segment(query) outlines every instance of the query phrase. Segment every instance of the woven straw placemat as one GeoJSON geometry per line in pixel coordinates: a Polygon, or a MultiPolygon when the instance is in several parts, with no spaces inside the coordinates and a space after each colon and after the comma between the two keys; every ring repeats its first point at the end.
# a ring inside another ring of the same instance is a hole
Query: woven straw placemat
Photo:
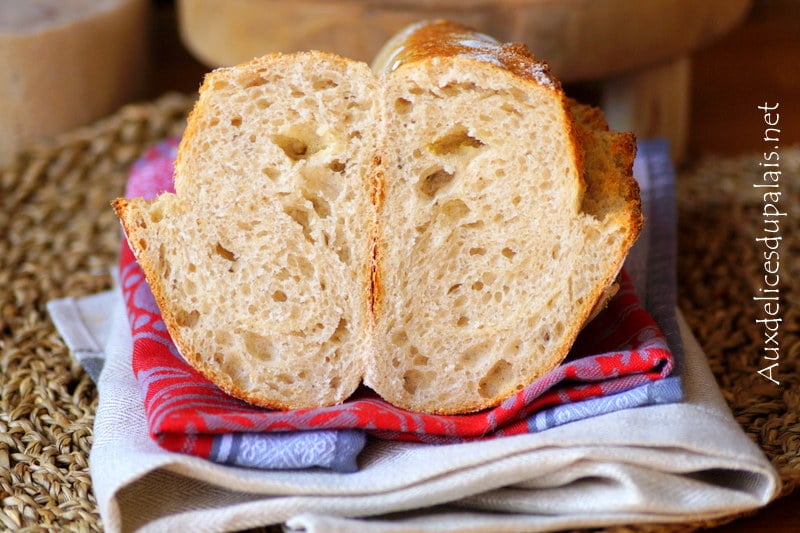
{"type": "MultiPolygon", "coordinates": [[[[46,314],[45,305],[50,299],[91,294],[110,287],[109,269],[115,264],[120,238],[119,226],[108,202],[122,193],[128,168],[147,146],[182,131],[193,97],[170,93],[153,102],[127,106],[111,117],[23,153],[0,174],[0,496],[0,529],[103,530],[91,489],[87,462],[98,395],[89,377],[73,361],[46,314]]],[[[782,300],[781,360],[775,376],[782,382],[778,387],[760,376],[764,339],[756,319],[760,310],[752,298],[764,279],[762,256],[755,239],[763,226],[761,200],[752,187],[763,171],[752,157],[733,160],[707,160],[679,177],[679,303],[708,355],[725,396],[746,433],[759,443],[780,472],[788,495],[800,479],[800,426],[797,418],[800,411],[800,350],[798,310],[785,304],[799,299],[800,261],[797,212],[782,219],[782,300]]],[[[798,175],[800,149],[782,152],[783,175],[798,175]]],[[[687,524],[682,526],[618,528],[614,531],[689,531],[713,524],[687,524]]],[[[782,190],[786,206],[800,207],[799,185],[787,179],[782,190]]]]}

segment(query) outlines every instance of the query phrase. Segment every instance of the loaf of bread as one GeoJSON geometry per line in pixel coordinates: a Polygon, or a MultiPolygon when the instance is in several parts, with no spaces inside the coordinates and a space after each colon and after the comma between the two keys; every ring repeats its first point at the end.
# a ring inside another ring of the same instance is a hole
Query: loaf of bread
{"type": "Polygon", "coordinates": [[[180,145],[175,176],[176,192],[150,201],[117,199],[114,204],[132,248],[144,270],[176,345],[188,362],[229,393],[253,403],[274,408],[302,408],[342,403],[362,382],[392,404],[415,411],[452,414],[470,412],[496,405],[562,362],[582,326],[612,293],[617,273],[642,224],[637,185],[631,175],[635,144],[631,135],[609,132],[600,112],[569,100],[546,66],[520,45],[504,44],[445,20],[416,24],[389,41],[370,70],[365,64],[322,52],[271,55],[208,74],[180,145]]]}

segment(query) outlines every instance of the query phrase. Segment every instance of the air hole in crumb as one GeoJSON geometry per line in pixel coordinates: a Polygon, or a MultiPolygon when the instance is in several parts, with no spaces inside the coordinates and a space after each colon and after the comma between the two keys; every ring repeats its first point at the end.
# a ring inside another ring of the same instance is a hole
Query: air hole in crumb
{"type": "Polygon", "coordinates": [[[479,394],[485,398],[493,398],[504,392],[509,386],[514,377],[513,365],[503,358],[494,364],[479,382],[479,394]]]}
{"type": "Polygon", "coordinates": [[[452,219],[460,219],[467,215],[470,211],[469,207],[467,206],[465,202],[459,199],[452,199],[442,204],[440,209],[441,209],[442,214],[452,219]]]}
{"type": "Polygon", "coordinates": [[[447,294],[451,294],[459,289],[462,285],[461,283],[453,285],[448,289],[447,294]]]}
{"type": "Polygon", "coordinates": [[[465,327],[468,325],[469,321],[468,317],[464,316],[460,316],[456,323],[457,327],[465,327]]]}
{"type": "Polygon", "coordinates": [[[429,173],[418,183],[417,188],[422,195],[428,198],[433,198],[440,190],[453,181],[454,177],[453,173],[448,172],[443,169],[438,169],[429,173]]]}
{"type": "Polygon", "coordinates": [[[213,253],[229,261],[233,262],[237,260],[237,259],[234,253],[224,247],[219,243],[217,243],[213,251],[213,253]]]}
{"type": "MultiPolygon", "coordinates": [[[[162,205],[158,203],[154,203],[149,211],[150,216],[150,220],[155,223],[156,223],[162,220],[164,216],[162,205]]],[[[147,226],[142,226],[145,227],[147,226]]]]}
{"type": "Polygon", "coordinates": [[[341,380],[338,376],[333,376],[329,381],[329,388],[335,390],[339,388],[341,380]]]}
{"type": "Polygon", "coordinates": [[[232,262],[236,262],[237,258],[233,252],[225,248],[220,244],[218,242],[214,250],[214,254],[218,255],[226,260],[232,262]]]}
{"type": "Polygon", "coordinates": [[[504,247],[501,252],[503,256],[509,259],[512,259],[516,254],[516,252],[509,247],[504,247]]]}
{"type": "Polygon", "coordinates": [[[240,127],[242,123],[242,117],[238,116],[236,116],[231,119],[230,124],[235,127],[240,127]]]}
{"type": "Polygon", "coordinates": [[[521,114],[519,110],[513,106],[507,103],[505,103],[501,106],[501,110],[506,112],[506,113],[515,115],[517,116],[521,116],[521,114]]]}
{"type": "Polygon", "coordinates": [[[462,227],[468,229],[478,229],[482,228],[485,224],[483,220],[478,220],[473,222],[462,224],[462,227]]]}
{"type": "Polygon", "coordinates": [[[345,244],[335,247],[335,251],[341,262],[345,264],[349,264],[351,259],[350,247],[345,244]]]}
{"type": "Polygon", "coordinates": [[[231,341],[231,336],[229,331],[223,330],[219,330],[214,332],[213,337],[215,343],[219,345],[228,345],[231,341]]]}
{"type": "Polygon", "coordinates": [[[267,83],[267,80],[261,76],[255,73],[251,72],[246,72],[239,76],[238,83],[244,88],[249,88],[264,85],[267,83]]]}
{"type": "Polygon", "coordinates": [[[392,335],[392,342],[397,346],[403,347],[408,341],[408,336],[406,330],[399,330],[392,335]]]}
{"type": "Polygon", "coordinates": [[[340,318],[336,328],[330,338],[331,341],[335,343],[340,343],[344,341],[348,338],[349,334],[348,327],[348,321],[344,318],[340,318]]]}
{"type": "Polygon", "coordinates": [[[164,243],[159,244],[158,257],[162,259],[163,264],[162,269],[162,278],[166,279],[170,277],[171,270],[170,261],[163,261],[165,257],[166,252],[164,243]]]}
{"type": "Polygon", "coordinates": [[[280,302],[285,302],[287,301],[287,297],[286,293],[280,290],[277,290],[272,293],[272,297],[273,301],[280,302]]]}
{"type": "Polygon", "coordinates": [[[440,155],[446,155],[456,153],[468,149],[480,148],[484,143],[468,134],[468,130],[463,126],[459,125],[443,136],[428,145],[429,149],[435,154],[440,155]]]}
{"type": "Polygon", "coordinates": [[[262,335],[248,331],[242,334],[242,338],[245,346],[245,350],[251,355],[263,361],[266,361],[272,359],[275,351],[275,347],[270,339],[262,335]]]}
{"type": "Polygon", "coordinates": [[[294,383],[295,381],[294,377],[290,375],[285,373],[280,373],[282,374],[278,374],[277,379],[281,383],[289,385],[294,383]]]}
{"type": "Polygon", "coordinates": [[[484,288],[484,284],[480,281],[475,281],[471,286],[472,289],[478,291],[482,290],[484,288]]]}
{"type": "Polygon", "coordinates": [[[315,240],[311,234],[309,213],[304,209],[292,206],[284,207],[284,212],[298,224],[301,226],[304,236],[309,243],[315,243],[315,240]]]}
{"type": "Polygon", "coordinates": [[[289,254],[287,257],[287,263],[292,272],[298,275],[292,276],[296,281],[300,281],[300,279],[309,277],[313,275],[315,271],[314,265],[307,258],[294,254],[289,254]]]}
{"type": "Polygon", "coordinates": [[[313,88],[316,90],[322,90],[334,88],[338,87],[338,84],[334,81],[330,79],[318,79],[313,82],[313,88]]]}
{"type": "Polygon", "coordinates": [[[520,89],[516,88],[512,88],[511,91],[513,98],[519,102],[524,103],[528,102],[530,99],[530,95],[528,91],[524,91],[520,89]]]}
{"type": "Polygon", "coordinates": [[[184,281],[183,285],[183,289],[186,294],[190,294],[192,295],[197,294],[197,283],[196,285],[192,280],[188,279],[184,281]]]}
{"type": "Polygon", "coordinates": [[[176,313],[175,320],[178,326],[185,327],[191,327],[195,326],[199,319],[200,315],[199,311],[195,310],[188,311],[183,309],[179,309],[176,313]]]}
{"type": "Polygon", "coordinates": [[[275,180],[280,176],[280,172],[276,169],[272,167],[265,167],[262,169],[262,173],[271,180],[275,180]]]}
{"type": "Polygon", "coordinates": [[[395,101],[395,109],[398,114],[406,114],[411,111],[413,105],[411,101],[407,99],[403,98],[397,98],[395,101]]]}
{"type": "Polygon", "coordinates": [[[291,159],[295,161],[307,158],[308,146],[304,141],[295,137],[280,135],[274,135],[271,138],[274,143],[291,159]]]}
{"type": "Polygon", "coordinates": [[[316,214],[321,218],[325,218],[329,216],[331,212],[330,206],[329,202],[320,196],[314,195],[304,190],[303,195],[312,205],[312,207],[316,214]]]}
{"type": "Polygon", "coordinates": [[[410,369],[404,373],[403,378],[403,389],[408,393],[414,395],[422,383],[423,379],[423,374],[419,371],[414,369],[410,369]]]}
{"type": "Polygon", "coordinates": [[[475,366],[487,353],[492,351],[486,343],[482,343],[470,347],[460,354],[459,361],[464,367],[469,368],[475,367],[475,366]]]}
{"type": "Polygon", "coordinates": [[[412,363],[416,366],[424,366],[428,364],[429,360],[429,358],[420,354],[418,354],[418,355],[414,357],[412,363]]]}
{"type": "Polygon", "coordinates": [[[449,97],[456,96],[463,92],[470,92],[476,90],[476,84],[473,82],[452,82],[440,87],[440,91],[445,95],[449,97]]]}
{"type": "Polygon", "coordinates": [[[515,339],[507,344],[505,349],[505,353],[512,356],[518,354],[521,348],[521,342],[519,339],[515,339]]]}
{"type": "Polygon", "coordinates": [[[486,251],[486,249],[482,247],[474,247],[469,249],[469,255],[485,255],[486,251]]]}
{"type": "Polygon", "coordinates": [[[335,159],[328,164],[328,168],[334,172],[339,173],[340,173],[344,172],[345,168],[345,164],[340,161],[341,160],[335,159]]]}

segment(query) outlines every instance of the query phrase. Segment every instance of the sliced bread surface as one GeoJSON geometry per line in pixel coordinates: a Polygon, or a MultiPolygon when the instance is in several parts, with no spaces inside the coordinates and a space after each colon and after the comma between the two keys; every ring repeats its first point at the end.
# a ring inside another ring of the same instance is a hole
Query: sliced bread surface
{"type": "Polygon", "coordinates": [[[375,79],[365,65],[324,53],[305,53],[288,56],[272,55],[238,67],[216,70],[206,77],[180,146],[175,173],[176,194],[164,194],[153,202],[116,200],[115,207],[181,354],[197,369],[228,392],[253,403],[276,408],[308,407],[341,402],[357,388],[371,352],[370,295],[374,216],[371,200],[377,111],[375,79]]]}
{"type": "Polygon", "coordinates": [[[416,410],[440,413],[463,413],[495,405],[559,364],[605,291],[613,281],[636,234],[638,205],[626,198],[604,199],[606,192],[617,194],[622,185],[607,182],[626,175],[622,168],[612,177],[595,170],[608,165],[617,139],[603,137],[596,123],[578,124],[571,105],[544,65],[526,52],[444,21],[421,26],[394,42],[376,65],[385,84],[385,134],[383,200],[380,205],[376,273],[376,349],[380,357],[368,368],[365,382],[390,402],[416,410]]]}

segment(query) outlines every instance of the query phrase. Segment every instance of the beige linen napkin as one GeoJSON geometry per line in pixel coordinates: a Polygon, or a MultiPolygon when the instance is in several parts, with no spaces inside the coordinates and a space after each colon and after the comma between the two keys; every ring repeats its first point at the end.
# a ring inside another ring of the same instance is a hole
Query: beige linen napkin
{"type": "Polygon", "coordinates": [[[680,521],[709,519],[762,506],[777,494],[780,477],[734,421],[717,388],[700,349],[682,319],[680,323],[685,351],[684,383],[686,394],[684,402],[624,410],[535,433],[465,444],[428,445],[371,440],[360,458],[359,472],[345,474],[315,469],[296,471],[262,471],[219,465],[199,458],[163,451],[149,437],[138,387],[130,367],[130,335],[126,316],[118,292],[107,293],[107,305],[112,305],[109,344],[105,348],[107,360],[99,380],[100,400],[90,461],[95,493],[107,531],[233,531],[266,524],[285,523],[289,529],[305,531],[543,531],[618,523],[680,521]]]}

